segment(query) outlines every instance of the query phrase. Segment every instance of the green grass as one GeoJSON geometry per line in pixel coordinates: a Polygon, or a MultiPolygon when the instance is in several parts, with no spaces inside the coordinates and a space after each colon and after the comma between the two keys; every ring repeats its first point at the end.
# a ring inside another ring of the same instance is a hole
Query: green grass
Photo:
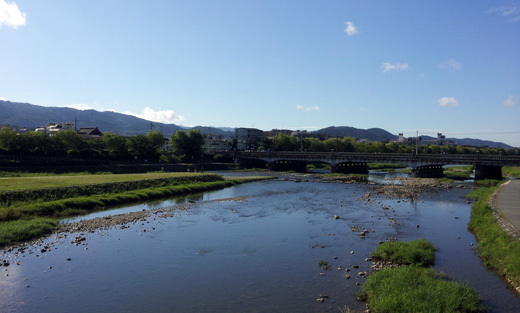
{"type": "Polygon", "coordinates": [[[443,171],[443,175],[450,178],[460,180],[469,179],[473,171],[473,166],[469,165],[470,166],[457,166],[445,167],[443,171]]]}
{"type": "Polygon", "coordinates": [[[500,275],[506,278],[515,287],[520,287],[520,241],[515,239],[498,224],[489,203],[491,197],[498,187],[483,187],[471,192],[467,197],[479,199],[473,204],[469,223],[468,227],[475,235],[478,241],[478,253],[485,265],[491,268],[500,275]]]}
{"type": "Polygon", "coordinates": [[[372,254],[372,258],[375,260],[379,260],[404,265],[433,266],[435,262],[435,253],[436,249],[431,243],[424,239],[405,242],[385,242],[378,246],[372,254]]]}
{"type": "Polygon", "coordinates": [[[0,247],[11,243],[17,241],[24,241],[33,239],[52,232],[58,224],[55,220],[47,218],[36,218],[38,219],[26,220],[20,220],[0,223],[0,247]]]}
{"type": "Polygon", "coordinates": [[[23,190],[61,187],[78,186],[97,184],[146,180],[179,177],[184,177],[201,176],[201,173],[172,173],[154,172],[152,173],[128,174],[92,175],[83,174],[69,175],[34,176],[8,177],[0,177],[0,192],[4,191],[23,190]]]}
{"type": "Polygon", "coordinates": [[[369,276],[363,286],[361,291],[358,295],[359,299],[367,302],[370,312],[377,313],[382,312],[389,313],[394,312],[398,313],[435,312],[486,312],[480,300],[474,291],[466,285],[444,279],[438,275],[430,268],[424,268],[413,266],[406,266],[398,268],[392,268],[384,269],[376,273],[369,276]]]}
{"type": "Polygon", "coordinates": [[[401,267],[386,268],[369,275],[361,290],[358,294],[359,299],[366,302],[370,312],[376,313],[439,312],[485,312],[480,299],[476,293],[466,285],[449,280],[443,275],[436,274],[431,267],[435,261],[435,254],[436,248],[428,241],[421,239],[408,242],[389,242],[379,245],[372,254],[372,260],[379,261],[391,262],[401,267]]]}
{"type": "Polygon", "coordinates": [[[520,178],[520,167],[519,167],[506,166],[502,167],[502,172],[503,172],[505,176],[511,177],[520,178]]]}

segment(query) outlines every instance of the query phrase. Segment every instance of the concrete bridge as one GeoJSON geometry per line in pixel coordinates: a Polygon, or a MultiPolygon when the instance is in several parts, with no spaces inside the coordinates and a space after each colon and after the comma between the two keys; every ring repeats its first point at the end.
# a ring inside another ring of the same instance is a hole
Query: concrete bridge
{"type": "Polygon", "coordinates": [[[305,172],[307,162],[318,162],[331,164],[331,172],[346,173],[368,173],[368,163],[400,163],[412,168],[412,176],[421,177],[442,177],[444,165],[473,165],[475,169],[475,180],[490,178],[502,179],[501,166],[520,166],[520,156],[512,156],[469,154],[429,154],[357,153],[335,152],[235,152],[233,156],[236,163],[246,166],[267,167],[272,170],[291,170],[305,172]]]}

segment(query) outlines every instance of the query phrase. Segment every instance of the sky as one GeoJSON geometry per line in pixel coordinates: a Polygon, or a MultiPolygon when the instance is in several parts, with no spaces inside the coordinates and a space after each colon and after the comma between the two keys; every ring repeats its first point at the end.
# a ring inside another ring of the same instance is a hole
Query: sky
{"type": "Polygon", "coordinates": [[[131,114],[148,120],[185,126],[252,127],[267,130],[275,129],[314,130],[330,126],[348,126],[365,129],[382,128],[394,134],[403,133],[405,137],[442,133],[450,138],[475,138],[498,141],[520,148],[520,0],[398,0],[394,1],[380,0],[182,0],[96,0],[82,1],[60,0],[0,0],[0,99],[46,106],[70,107],[131,114]]]}

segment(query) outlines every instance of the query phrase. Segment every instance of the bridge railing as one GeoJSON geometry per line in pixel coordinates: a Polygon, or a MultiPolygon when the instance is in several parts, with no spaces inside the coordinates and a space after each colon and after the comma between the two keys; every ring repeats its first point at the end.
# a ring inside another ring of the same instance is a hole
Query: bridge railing
{"type": "Polygon", "coordinates": [[[349,152],[308,152],[278,151],[276,152],[236,152],[234,157],[251,158],[275,158],[319,160],[320,159],[355,159],[359,160],[361,159],[385,162],[385,161],[406,162],[420,161],[421,162],[432,162],[446,164],[454,163],[459,164],[490,163],[498,165],[513,165],[520,166],[520,156],[487,155],[473,154],[425,154],[403,153],[371,153],[349,152]]]}

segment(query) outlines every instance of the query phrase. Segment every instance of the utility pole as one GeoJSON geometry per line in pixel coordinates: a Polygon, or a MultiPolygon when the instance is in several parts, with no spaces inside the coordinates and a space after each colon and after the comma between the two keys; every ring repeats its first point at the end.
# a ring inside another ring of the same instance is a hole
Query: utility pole
{"type": "Polygon", "coordinates": [[[416,155],[418,155],[418,142],[419,138],[418,135],[418,131],[417,129],[416,140],[416,155]]]}
{"type": "Polygon", "coordinates": [[[152,131],[154,124],[153,126],[153,122],[150,122],[150,131],[152,131]]]}

